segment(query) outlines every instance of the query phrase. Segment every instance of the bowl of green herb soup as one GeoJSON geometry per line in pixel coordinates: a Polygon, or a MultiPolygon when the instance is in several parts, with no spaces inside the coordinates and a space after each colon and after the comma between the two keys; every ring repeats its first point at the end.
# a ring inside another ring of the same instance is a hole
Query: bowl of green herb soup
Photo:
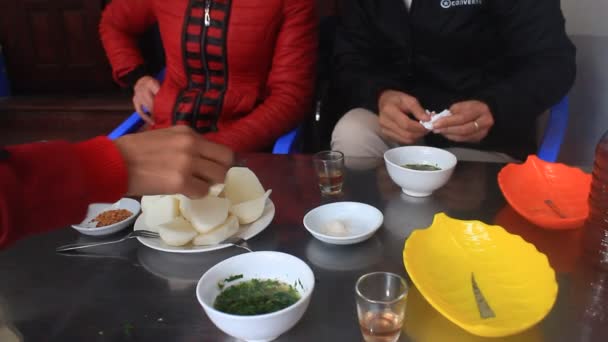
{"type": "Polygon", "coordinates": [[[424,146],[404,146],[388,150],[384,155],[385,164],[390,177],[396,184],[400,186],[405,194],[414,197],[424,197],[429,196],[436,190],[440,188],[448,182],[452,174],[457,163],[457,158],[451,153],[445,150],[437,148],[424,146]]]}
{"type": "Polygon", "coordinates": [[[284,309],[298,301],[301,296],[294,286],[285,283],[278,280],[264,279],[251,279],[226,288],[217,296],[214,305],[215,309],[225,313],[237,315],[260,315],[275,312],[284,309]]]}
{"type": "Polygon", "coordinates": [[[229,335],[245,341],[272,341],[293,327],[301,318],[307,309],[314,286],[314,274],[308,265],[296,257],[281,252],[254,252],[234,256],[217,264],[206,272],[199,281],[196,290],[198,300],[210,320],[221,330],[229,335]]]}

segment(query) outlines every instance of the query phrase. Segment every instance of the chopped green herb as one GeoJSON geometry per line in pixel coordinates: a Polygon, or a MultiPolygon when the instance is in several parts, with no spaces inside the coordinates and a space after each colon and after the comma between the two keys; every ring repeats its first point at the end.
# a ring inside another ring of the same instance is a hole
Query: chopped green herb
{"type": "Polygon", "coordinates": [[[299,300],[300,296],[298,292],[294,287],[282,282],[275,280],[253,279],[225,288],[215,300],[214,308],[220,311],[231,314],[240,315],[256,315],[269,313],[281,310],[293,304],[299,300]]]}
{"type": "Polygon", "coordinates": [[[226,283],[234,281],[243,278],[243,275],[241,274],[239,275],[233,275],[227,278],[222,281],[218,282],[218,287],[221,291],[224,288],[226,283]]]}
{"type": "Polygon", "coordinates": [[[409,169],[420,171],[438,171],[442,169],[437,166],[438,165],[422,164],[404,164],[406,165],[402,165],[402,167],[409,169]]]}
{"type": "Polygon", "coordinates": [[[244,278],[242,274],[239,275],[234,275],[229,277],[224,280],[224,282],[230,282],[236,280],[244,278]]]}

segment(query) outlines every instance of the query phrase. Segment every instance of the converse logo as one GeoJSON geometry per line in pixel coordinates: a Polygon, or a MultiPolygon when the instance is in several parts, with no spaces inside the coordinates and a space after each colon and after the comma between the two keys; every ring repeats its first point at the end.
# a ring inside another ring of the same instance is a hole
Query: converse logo
{"type": "Polygon", "coordinates": [[[447,9],[453,7],[465,6],[476,5],[481,5],[483,4],[483,0],[441,0],[440,4],[442,8],[447,9]]]}

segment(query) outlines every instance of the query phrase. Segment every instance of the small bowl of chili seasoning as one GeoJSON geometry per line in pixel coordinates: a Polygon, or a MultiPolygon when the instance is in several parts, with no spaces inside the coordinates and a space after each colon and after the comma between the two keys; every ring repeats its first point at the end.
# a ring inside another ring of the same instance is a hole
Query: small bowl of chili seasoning
{"type": "Polygon", "coordinates": [[[81,223],[71,226],[83,234],[93,236],[100,236],[114,234],[132,225],[140,210],[140,205],[138,201],[128,198],[123,198],[115,203],[96,203],[89,205],[86,217],[81,223]]]}

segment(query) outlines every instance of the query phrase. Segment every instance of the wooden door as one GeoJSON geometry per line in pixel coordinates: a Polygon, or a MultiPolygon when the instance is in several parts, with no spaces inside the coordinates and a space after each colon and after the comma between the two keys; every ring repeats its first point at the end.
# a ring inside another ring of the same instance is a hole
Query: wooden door
{"type": "Polygon", "coordinates": [[[116,88],[111,79],[111,72],[100,42],[98,31],[98,26],[104,0],[0,0],[0,42],[3,46],[10,79],[15,93],[20,94],[70,92],[105,91],[116,88]]]}

